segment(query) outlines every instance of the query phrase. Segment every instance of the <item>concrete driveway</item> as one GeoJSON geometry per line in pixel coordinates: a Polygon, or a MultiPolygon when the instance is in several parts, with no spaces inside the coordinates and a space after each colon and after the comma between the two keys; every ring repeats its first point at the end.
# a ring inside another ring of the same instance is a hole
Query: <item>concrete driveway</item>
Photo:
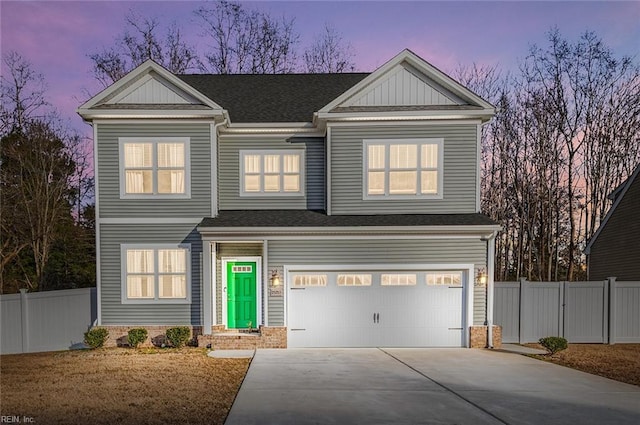
{"type": "Polygon", "coordinates": [[[225,424],[481,424],[640,424],[640,388],[510,353],[472,349],[290,349],[286,350],[258,350],[225,424]]]}

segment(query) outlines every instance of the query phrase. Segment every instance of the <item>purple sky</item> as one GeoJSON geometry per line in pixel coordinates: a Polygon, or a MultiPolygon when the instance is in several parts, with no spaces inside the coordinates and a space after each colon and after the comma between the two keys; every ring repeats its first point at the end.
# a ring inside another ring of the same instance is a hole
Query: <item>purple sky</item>
{"type": "MultiPolygon", "coordinates": [[[[276,16],[294,17],[302,49],[321,31],[326,21],[332,23],[355,48],[357,71],[370,71],[381,65],[403,49],[408,48],[444,71],[451,71],[459,64],[498,64],[503,70],[514,70],[518,60],[524,57],[530,44],[545,44],[545,32],[556,25],[565,37],[574,40],[587,29],[594,30],[617,55],[640,55],[640,1],[612,2],[557,2],[553,1],[529,2],[450,1],[378,2],[353,1],[349,2],[265,2],[246,2],[249,7],[265,10],[276,16]]],[[[85,100],[87,92],[96,93],[101,86],[93,80],[88,55],[112,44],[115,37],[123,32],[125,16],[132,7],[144,16],[154,16],[164,23],[176,20],[201,53],[207,44],[199,35],[198,26],[192,12],[204,2],[181,1],[14,1],[0,0],[1,47],[2,55],[14,49],[32,63],[35,69],[43,74],[48,84],[48,99],[75,128],[88,133],[88,129],[74,112],[76,107],[85,100]]]]}

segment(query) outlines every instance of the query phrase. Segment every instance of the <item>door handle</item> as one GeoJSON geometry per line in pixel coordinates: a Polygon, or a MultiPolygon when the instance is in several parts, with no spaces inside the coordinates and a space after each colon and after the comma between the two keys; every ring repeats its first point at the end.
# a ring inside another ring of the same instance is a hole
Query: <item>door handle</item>
{"type": "Polygon", "coordinates": [[[379,323],[379,319],[380,317],[379,313],[376,313],[376,323],[379,323]]]}
{"type": "Polygon", "coordinates": [[[375,325],[376,321],[376,313],[373,313],[373,322],[375,325]]]}

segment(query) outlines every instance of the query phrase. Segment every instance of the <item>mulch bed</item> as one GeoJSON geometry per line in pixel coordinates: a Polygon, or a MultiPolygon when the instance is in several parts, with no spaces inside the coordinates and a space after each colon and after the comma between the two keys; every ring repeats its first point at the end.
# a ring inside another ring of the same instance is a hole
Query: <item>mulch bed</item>
{"type": "Polygon", "coordinates": [[[113,348],[96,350],[0,356],[0,415],[30,417],[37,424],[63,424],[67,425],[86,424],[223,424],[248,369],[250,359],[217,359],[208,357],[205,350],[197,348],[169,349],[144,348],[140,349],[113,348]]]}
{"type": "MultiPolygon", "coordinates": [[[[575,369],[623,382],[640,386],[640,344],[618,344],[614,345],[596,344],[570,344],[567,349],[552,356],[532,356],[548,361],[575,369]]],[[[532,347],[543,348],[537,344],[525,344],[532,347]]]]}

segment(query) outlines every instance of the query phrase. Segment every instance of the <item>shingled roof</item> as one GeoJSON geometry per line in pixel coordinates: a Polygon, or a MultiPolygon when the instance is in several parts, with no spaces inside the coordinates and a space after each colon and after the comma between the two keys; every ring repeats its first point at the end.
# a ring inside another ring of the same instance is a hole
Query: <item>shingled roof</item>
{"type": "Polygon", "coordinates": [[[477,213],[463,214],[399,214],[377,215],[326,215],[323,211],[301,210],[222,210],[216,218],[204,218],[199,227],[205,228],[254,227],[356,227],[420,226],[497,226],[495,222],[485,215],[477,213]]]}
{"type": "Polygon", "coordinates": [[[194,74],[176,75],[182,80],[221,106],[228,111],[232,122],[239,123],[282,122],[312,122],[313,114],[369,75],[368,73],[339,73],[335,74],[229,74],[225,75],[205,74],[194,74]]]}

